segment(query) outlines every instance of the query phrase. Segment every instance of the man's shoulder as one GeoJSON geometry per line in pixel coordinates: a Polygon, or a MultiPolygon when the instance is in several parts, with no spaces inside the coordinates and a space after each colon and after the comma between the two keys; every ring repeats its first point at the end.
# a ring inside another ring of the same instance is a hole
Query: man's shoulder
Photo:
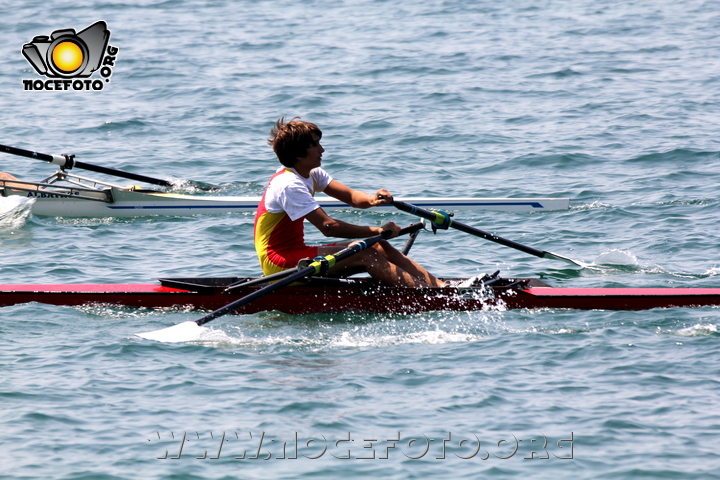
{"type": "Polygon", "coordinates": [[[304,179],[300,176],[290,169],[278,171],[272,178],[267,189],[271,196],[280,194],[280,192],[285,192],[285,195],[304,195],[306,192],[311,195],[312,178],[304,179]]]}
{"type": "Polygon", "coordinates": [[[299,181],[299,176],[295,174],[292,170],[285,168],[280,169],[274,173],[270,180],[270,184],[274,186],[287,185],[299,181]]]}
{"type": "Polygon", "coordinates": [[[311,170],[311,178],[313,178],[317,185],[323,189],[333,180],[332,176],[320,167],[311,170]]]}

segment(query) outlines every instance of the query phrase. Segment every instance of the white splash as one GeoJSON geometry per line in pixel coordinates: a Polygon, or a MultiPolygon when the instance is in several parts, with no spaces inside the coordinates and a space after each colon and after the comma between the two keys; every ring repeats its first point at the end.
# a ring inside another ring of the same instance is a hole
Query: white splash
{"type": "Polygon", "coordinates": [[[0,228],[4,229],[7,228],[18,228],[24,225],[27,218],[31,213],[32,206],[35,200],[20,196],[14,195],[6,197],[0,197],[0,228]]]}
{"type": "Polygon", "coordinates": [[[451,343],[468,342],[480,339],[483,335],[444,331],[439,329],[419,332],[411,332],[402,334],[368,335],[364,333],[344,332],[334,339],[329,342],[328,347],[346,347],[356,348],[386,346],[405,344],[428,344],[433,345],[451,343]]]}
{"type": "Polygon", "coordinates": [[[720,275],[720,267],[713,267],[709,269],[702,275],[705,276],[711,276],[720,275]]]}
{"type": "Polygon", "coordinates": [[[595,264],[610,265],[618,265],[639,266],[639,258],[630,252],[617,249],[614,249],[607,252],[600,254],[595,261],[595,264]]]}
{"type": "Polygon", "coordinates": [[[583,205],[576,206],[572,206],[569,210],[578,211],[584,211],[598,209],[608,208],[612,208],[612,205],[600,202],[601,201],[597,200],[592,203],[583,205]]]}
{"type": "Polygon", "coordinates": [[[711,324],[697,324],[692,326],[681,329],[677,332],[678,335],[687,337],[708,336],[713,335],[718,333],[717,325],[711,324]]]}

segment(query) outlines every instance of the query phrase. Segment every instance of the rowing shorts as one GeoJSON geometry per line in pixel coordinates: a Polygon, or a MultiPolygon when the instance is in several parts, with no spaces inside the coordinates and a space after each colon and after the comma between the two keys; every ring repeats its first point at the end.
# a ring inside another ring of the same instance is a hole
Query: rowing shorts
{"type": "MultiPolygon", "coordinates": [[[[261,265],[264,275],[268,275],[292,268],[296,267],[301,259],[313,259],[318,256],[318,246],[305,246],[305,247],[281,254],[274,251],[269,251],[265,260],[261,265]]],[[[333,246],[338,245],[335,243],[322,246],[333,246]]]]}
{"type": "Polygon", "coordinates": [[[308,258],[312,259],[318,256],[318,246],[307,246],[303,248],[282,254],[271,251],[268,252],[267,261],[266,265],[262,265],[264,274],[267,275],[296,267],[298,263],[301,259],[308,258]]]}

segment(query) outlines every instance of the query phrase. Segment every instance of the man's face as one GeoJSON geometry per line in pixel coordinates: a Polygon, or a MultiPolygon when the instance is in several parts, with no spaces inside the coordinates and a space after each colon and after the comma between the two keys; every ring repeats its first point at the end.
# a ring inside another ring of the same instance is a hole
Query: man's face
{"type": "Polygon", "coordinates": [[[316,134],[312,134],[313,141],[308,148],[305,157],[298,157],[298,162],[296,166],[308,169],[316,168],[321,166],[322,154],[325,150],[320,144],[320,140],[316,134]]]}

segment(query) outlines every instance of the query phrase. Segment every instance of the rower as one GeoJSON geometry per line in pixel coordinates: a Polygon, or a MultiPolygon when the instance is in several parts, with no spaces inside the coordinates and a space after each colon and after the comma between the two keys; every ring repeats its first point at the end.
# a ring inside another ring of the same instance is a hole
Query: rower
{"type": "MultiPolygon", "coordinates": [[[[294,118],[287,122],[283,116],[275,123],[268,141],[282,165],[271,178],[257,208],[254,232],[255,246],[264,274],[268,275],[296,267],[300,260],[336,253],[353,242],[345,241],[319,246],[305,245],[303,221],[307,218],[324,236],[351,239],[369,237],[390,230],[394,238],[401,228],[392,221],[378,227],[356,225],[332,218],[322,209],[314,198],[315,192],[322,192],[356,208],[362,209],[391,203],[393,197],[386,189],[380,189],[373,195],[348,187],[333,178],[320,167],[324,150],[320,143],[322,132],[315,124],[294,118]]],[[[328,271],[329,276],[340,276],[362,267],[375,279],[385,284],[413,287],[440,287],[445,285],[421,266],[397,250],[384,240],[372,247],[337,264],[328,271]]]]}

